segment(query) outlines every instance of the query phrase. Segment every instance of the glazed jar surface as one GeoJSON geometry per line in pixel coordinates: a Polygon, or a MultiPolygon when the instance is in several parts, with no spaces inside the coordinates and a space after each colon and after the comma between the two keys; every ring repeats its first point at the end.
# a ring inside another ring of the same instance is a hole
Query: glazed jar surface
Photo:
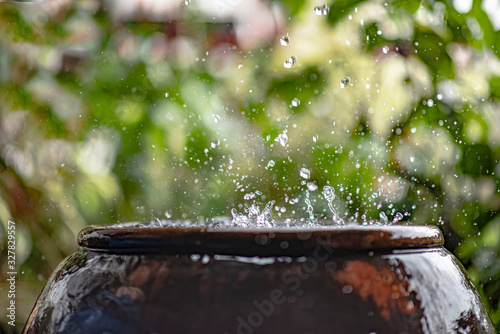
{"type": "Polygon", "coordinates": [[[437,228],[428,226],[355,226],[301,229],[254,230],[231,228],[123,228],[109,227],[84,229],[79,236],[80,249],[66,259],[54,272],[40,296],[25,327],[24,333],[278,333],[495,333],[478,292],[458,260],[444,248],[441,232],[437,228]]]}

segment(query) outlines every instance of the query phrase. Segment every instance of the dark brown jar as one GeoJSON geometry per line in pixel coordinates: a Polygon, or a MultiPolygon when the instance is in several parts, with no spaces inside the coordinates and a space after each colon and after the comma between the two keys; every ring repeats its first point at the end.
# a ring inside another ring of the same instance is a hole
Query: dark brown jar
{"type": "Polygon", "coordinates": [[[52,275],[40,296],[24,329],[24,333],[69,333],[73,334],[106,333],[130,334],[135,333],[245,333],[361,333],[396,334],[411,333],[495,333],[480,297],[464,269],[454,256],[443,248],[443,238],[439,229],[431,226],[354,226],[272,229],[206,228],[97,227],[84,229],[77,238],[81,248],[66,259],[52,275]]]}

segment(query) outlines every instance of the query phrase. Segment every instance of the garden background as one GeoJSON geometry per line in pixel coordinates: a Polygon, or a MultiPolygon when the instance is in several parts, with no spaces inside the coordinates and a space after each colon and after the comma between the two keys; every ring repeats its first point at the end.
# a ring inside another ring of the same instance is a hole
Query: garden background
{"type": "MultiPolygon", "coordinates": [[[[333,204],[341,217],[367,221],[372,219],[388,223],[402,219],[418,224],[438,225],[445,234],[447,248],[461,260],[486,301],[494,325],[500,327],[500,57],[500,2],[493,0],[475,1],[418,1],[338,0],[324,4],[311,1],[210,0],[164,1],[137,0],[48,0],[31,3],[0,3],[0,250],[0,305],[7,305],[6,227],[9,219],[17,224],[17,331],[21,329],[45,282],[61,260],[77,248],[76,233],[85,226],[172,218],[198,220],[231,215],[231,208],[243,213],[252,203],[262,208],[271,201],[275,219],[310,219],[306,198],[310,199],[315,219],[332,217],[321,191],[326,184],[333,187],[337,196],[333,204]]],[[[0,327],[10,331],[3,316],[0,327]]]]}

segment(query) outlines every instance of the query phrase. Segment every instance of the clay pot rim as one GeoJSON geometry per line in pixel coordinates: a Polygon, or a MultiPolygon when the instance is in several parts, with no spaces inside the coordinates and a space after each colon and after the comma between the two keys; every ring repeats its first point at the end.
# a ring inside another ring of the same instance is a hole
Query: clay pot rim
{"type": "Polygon", "coordinates": [[[119,227],[113,226],[84,228],[78,235],[78,242],[80,246],[96,252],[117,253],[158,253],[181,254],[213,254],[255,256],[301,256],[317,251],[319,247],[334,251],[400,250],[409,249],[440,247],[444,245],[444,239],[440,230],[434,226],[415,225],[407,224],[370,226],[360,225],[334,226],[275,228],[248,228],[226,227],[219,228],[207,227],[119,227]]]}

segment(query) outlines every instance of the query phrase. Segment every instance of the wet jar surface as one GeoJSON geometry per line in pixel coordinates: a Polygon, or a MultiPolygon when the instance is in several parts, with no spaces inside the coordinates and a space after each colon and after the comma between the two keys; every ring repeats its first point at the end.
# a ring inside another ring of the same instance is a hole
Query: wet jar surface
{"type": "Polygon", "coordinates": [[[87,228],[79,234],[80,249],[66,259],[52,275],[38,300],[26,325],[24,333],[297,333],[495,333],[478,293],[458,260],[444,248],[442,235],[437,228],[428,226],[347,226],[307,229],[271,230],[184,228],[87,228]]]}

